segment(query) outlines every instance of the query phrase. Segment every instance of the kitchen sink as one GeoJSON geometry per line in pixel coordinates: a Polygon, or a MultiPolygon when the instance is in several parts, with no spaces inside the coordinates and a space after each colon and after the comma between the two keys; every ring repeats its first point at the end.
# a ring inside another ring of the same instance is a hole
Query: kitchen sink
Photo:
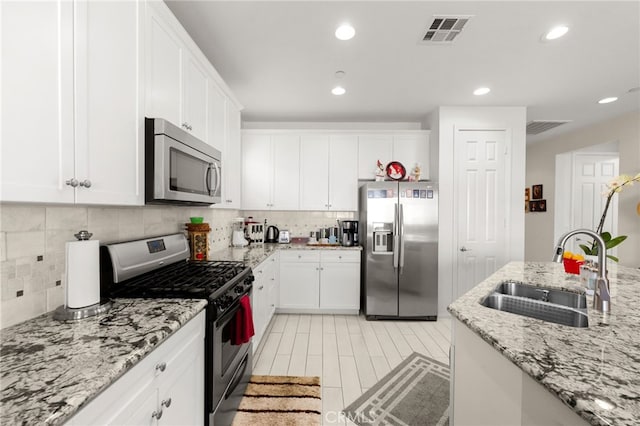
{"type": "Polygon", "coordinates": [[[502,282],[493,292],[506,295],[516,296],[543,301],[568,307],[579,309],[586,309],[587,305],[586,295],[582,294],[544,287],[540,287],[529,285],[523,283],[511,281],[502,282]]]}
{"type": "Polygon", "coordinates": [[[549,288],[533,286],[517,282],[506,281],[502,283],[490,294],[479,303],[485,307],[568,326],[581,328],[588,327],[588,319],[585,295],[549,288]]]}

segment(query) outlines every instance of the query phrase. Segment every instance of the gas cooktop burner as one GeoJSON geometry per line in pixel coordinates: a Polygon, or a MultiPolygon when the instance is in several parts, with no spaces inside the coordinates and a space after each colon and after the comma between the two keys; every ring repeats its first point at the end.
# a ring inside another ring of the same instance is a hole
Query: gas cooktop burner
{"type": "MultiPolygon", "coordinates": [[[[115,285],[111,292],[112,297],[174,297],[215,299],[219,294],[223,293],[226,285],[233,286],[232,281],[243,274],[246,268],[243,262],[225,261],[213,261],[209,262],[178,262],[115,285]]],[[[243,291],[236,286],[237,293],[243,291]]]]}

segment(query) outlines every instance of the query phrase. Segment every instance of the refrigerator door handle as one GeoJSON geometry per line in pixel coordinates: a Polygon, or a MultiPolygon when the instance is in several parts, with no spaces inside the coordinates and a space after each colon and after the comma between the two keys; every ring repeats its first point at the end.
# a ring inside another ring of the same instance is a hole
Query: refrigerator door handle
{"type": "Polygon", "coordinates": [[[404,266],[405,253],[404,240],[404,217],[403,206],[404,205],[400,204],[399,209],[399,218],[400,250],[399,260],[400,274],[402,274],[402,270],[404,266]]]}
{"type": "Polygon", "coordinates": [[[394,270],[398,268],[399,260],[399,243],[398,222],[399,224],[398,215],[399,217],[398,208],[397,202],[394,206],[394,214],[393,237],[393,264],[394,270]]]}

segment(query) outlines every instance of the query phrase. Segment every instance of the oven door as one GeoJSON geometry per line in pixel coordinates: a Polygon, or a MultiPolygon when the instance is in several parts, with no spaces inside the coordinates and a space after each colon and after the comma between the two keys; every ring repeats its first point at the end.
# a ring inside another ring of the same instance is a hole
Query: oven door
{"type": "Polygon", "coordinates": [[[234,401],[229,401],[238,404],[252,371],[251,340],[245,344],[234,345],[231,340],[232,332],[236,326],[236,314],[241,305],[237,305],[215,322],[214,329],[213,354],[213,388],[211,406],[214,412],[223,411],[229,411],[234,412],[237,405],[230,407],[226,401],[233,397],[234,401]]]}

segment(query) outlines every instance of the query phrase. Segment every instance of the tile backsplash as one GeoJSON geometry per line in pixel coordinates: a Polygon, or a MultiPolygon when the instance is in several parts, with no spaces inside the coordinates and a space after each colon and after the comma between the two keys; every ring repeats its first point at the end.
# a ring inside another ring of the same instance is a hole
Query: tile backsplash
{"type": "Polygon", "coordinates": [[[228,247],[230,243],[232,219],[241,215],[237,210],[217,210],[206,208],[164,207],[103,207],[2,204],[0,208],[0,296],[1,302],[0,329],[53,310],[64,303],[65,242],[75,240],[74,234],[83,229],[93,233],[93,238],[106,243],[153,236],[183,231],[190,216],[203,216],[205,222],[210,223],[212,230],[210,234],[212,252],[228,247]]]}
{"type": "Polygon", "coordinates": [[[256,220],[267,220],[270,225],[289,230],[292,236],[308,236],[310,231],[323,227],[336,226],[336,220],[349,220],[357,217],[355,212],[306,212],[218,210],[206,208],[164,207],[147,206],[141,207],[100,207],[10,204],[0,204],[0,329],[29,319],[53,310],[64,303],[65,257],[65,242],[75,240],[74,234],[83,229],[93,233],[92,239],[105,243],[128,240],[184,231],[185,225],[191,216],[202,216],[211,226],[211,252],[230,246],[232,230],[231,226],[234,218],[251,216],[256,220]]]}

